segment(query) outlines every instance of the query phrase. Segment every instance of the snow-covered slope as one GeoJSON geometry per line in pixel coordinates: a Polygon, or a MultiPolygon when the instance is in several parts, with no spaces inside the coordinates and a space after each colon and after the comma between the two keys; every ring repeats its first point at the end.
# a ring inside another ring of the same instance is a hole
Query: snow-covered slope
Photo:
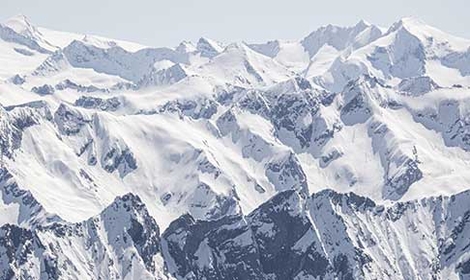
{"type": "Polygon", "coordinates": [[[429,26],[416,18],[405,18],[392,25],[384,35],[369,44],[365,45],[349,54],[338,57],[329,69],[330,73],[321,79],[325,86],[333,90],[340,90],[350,79],[354,79],[363,74],[370,74],[380,79],[385,80],[393,85],[397,84],[403,79],[409,79],[424,76],[428,76],[440,86],[450,87],[454,85],[469,86],[468,67],[464,61],[468,55],[469,40],[455,37],[429,26]]]}
{"type": "Polygon", "coordinates": [[[425,279],[430,275],[447,279],[468,277],[468,248],[464,234],[470,202],[466,191],[470,189],[470,77],[469,58],[470,40],[454,37],[413,18],[402,19],[386,30],[362,21],[351,27],[324,26],[298,41],[275,40],[265,43],[222,43],[203,37],[196,44],[185,41],[175,48],[152,47],[95,36],[60,32],[34,26],[25,16],[17,16],[0,25],[0,227],[0,249],[8,253],[0,258],[1,275],[47,279],[119,278],[240,279],[384,278],[425,279]],[[135,233],[145,237],[146,241],[134,241],[135,233]],[[221,265],[222,259],[231,265],[221,265]],[[165,231],[161,238],[158,229],[165,231]]]}

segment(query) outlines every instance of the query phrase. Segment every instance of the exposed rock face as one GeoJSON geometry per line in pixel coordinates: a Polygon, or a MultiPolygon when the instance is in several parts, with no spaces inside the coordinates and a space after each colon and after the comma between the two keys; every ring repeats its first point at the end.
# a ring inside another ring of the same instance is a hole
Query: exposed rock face
{"type": "Polygon", "coordinates": [[[182,80],[188,76],[183,68],[180,64],[176,64],[168,68],[157,70],[155,69],[150,72],[151,73],[146,75],[139,81],[138,86],[140,87],[159,86],[163,86],[172,84],[178,82],[182,80]]]}
{"type": "Polygon", "coordinates": [[[262,275],[251,230],[242,216],[227,216],[217,221],[203,222],[196,222],[191,216],[187,215],[180,218],[171,224],[167,231],[163,235],[163,246],[166,252],[165,257],[169,266],[169,272],[181,279],[259,279],[262,275]]]}
{"type": "Polygon", "coordinates": [[[35,27],[22,15],[0,24],[0,207],[0,279],[280,279],[470,279],[469,213],[470,159],[470,43],[409,18],[401,20],[385,30],[362,21],[351,27],[326,26],[299,40],[279,40],[256,44],[222,44],[203,37],[195,44],[184,42],[176,48],[155,48],[88,35],[68,34],[35,27]]]}
{"type": "Polygon", "coordinates": [[[120,100],[116,97],[105,99],[95,97],[87,96],[83,96],[81,97],[75,101],[75,106],[77,106],[89,109],[98,109],[104,111],[116,111],[122,104],[120,100]]]}
{"type": "Polygon", "coordinates": [[[439,85],[430,78],[431,77],[425,76],[421,76],[423,77],[415,77],[407,79],[402,80],[398,86],[398,90],[408,95],[417,96],[427,93],[439,88],[439,85]]]}
{"type": "Polygon", "coordinates": [[[58,126],[60,132],[66,135],[74,135],[80,132],[81,128],[83,127],[91,121],[84,116],[78,111],[63,104],[61,104],[57,110],[54,115],[54,119],[58,126]]]}
{"type": "Polygon", "coordinates": [[[298,190],[308,195],[308,188],[305,174],[300,165],[300,164],[294,154],[289,154],[287,157],[278,161],[270,162],[266,170],[266,174],[275,187],[280,191],[288,189],[293,189],[298,190]]]}
{"type": "Polygon", "coordinates": [[[18,208],[18,218],[14,222],[21,226],[34,228],[40,225],[49,224],[53,222],[57,222],[62,220],[58,216],[47,212],[41,204],[36,200],[31,192],[20,188],[10,172],[3,166],[0,170],[0,184],[2,200],[5,205],[14,208],[18,208]]]}
{"type": "Polygon", "coordinates": [[[204,99],[202,100],[177,100],[172,102],[168,102],[160,108],[159,113],[176,113],[181,117],[185,116],[190,117],[194,119],[210,119],[217,111],[217,103],[210,99],[204,99]]]}
{"type": "MultiPolygon", "coordinates": [[[[184,215],[172,222],[161,236],[156,222],[149,214],[145,206],[137,196],[130,194],[119,197],[99,215],[83,222],[70,223],[59,220],[40,224],[28,229],[9,224],[0,227],[0,274],[1,278],[65,279],[69,277],[92,279],[97,276],[106,278],[175,279],[363,279],[373,278],[388,279],[430,279],[456,277],[466,278],[468,274],[468,243],[470,228],[470,192],[464,192],[451,197],[436,197],[396,204],[389,207],[378,205],[371,200],[351,193],[341,194],[327,190],[305,197],[292,189],[280,193],[246,216],[239,214],[229,214],[209,220],[196,220],[189,214],[184,215]]],[[[23,198],[24,207],[28,205],[23,198]]]]}
{"type": "Polygon", "coordinates": [[[277,195],[244,218],[240,216],[229,216],[212,222],[196,221],[188,214],[173,222],[163,234],[164,254],[170,273],[178,279],[221,279],[243,279],[247,278],[266,279],[365,279],[370,278],[393,279],[432,279],[454,275],[466,278],[468,261],[464,256],[468,245],[464,241],[469,235],[464,229],[470,227],[470,209],[461,203],[468,204],[469,193],[465,192],[452,197],[442,197],[397,204],[389,208],[377,205],[369,199],[352,194],[339,194],[332,191],[324,191],[304,199],[294,191],[287,191],[277,195]],[[427,249],[427,255],[405,256],[404,252],[413,248],[427,249]],[[419,234],[423,238],[412,239],[419,234]]]}
{"type": "Polygon", "coordinates": [[[102,165],[104,169],[108,172],[112,173],[116,170],[118,170],[121,177],[123,177],[133,170],[137,169],[137,164],[132,152],[127,148],[122,149],[121,147],[115,146],[117,147],[112,147],[103,155],[102,160],[102,165]]]}
{"type": "Polygon", "coordinates": [[[2,107],[0,105],[0,129],[1,141],[0,143],[2,151],[2,155],[8,157],[13,157],[13,151],[20,148],[22,138],[24,131],[28,128],[46,121],[52,121],[52,115],[46,102],[37,101],[14,106],[2,107]]]}
{"type": "Polygon", "coordinates": [[[54,93],[55,91],[54,87],[50,86],[52,85],[45,84],[44,85],[37,87],[33,87],[31,90],[31,91],[41,95],[50,95],[54,93]]]}
{"type": "Polygon", "coordinates": [[[75,90],[79,92],[85,92],[89,93],[94,92],[108,92],[110,91],[106,89],[102,89],[92,85],[86,86],[81,85],[74,82],[68,79],[67,79],[57,84],[55,87],[56,90],[63,90],[70,89],[75,90]]]}
{"type": "Polygon", "coordinates": [[[0,251],[2,255],[0,262],[0,279],[16,278],[27,279],[66,279],[70,277],[85,279],[108,278],[137,279],[167,279],[161,255],[159,228],[155,221],[148,213],[138,196],[128,194],[118,198],[99,215],[83,222],[77,223],[58,222],[31,230],[8,224],[0,228],[0,251]]]}

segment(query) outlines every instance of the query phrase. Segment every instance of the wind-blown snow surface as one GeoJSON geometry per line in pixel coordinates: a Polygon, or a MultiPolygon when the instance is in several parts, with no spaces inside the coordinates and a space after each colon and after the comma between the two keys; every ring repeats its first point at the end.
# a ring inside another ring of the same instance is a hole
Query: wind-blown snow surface
{"type": "Polygon", "coordinates": [[[89,35],[70,34],[36,27],[22,15],[0,24],[0,121],[1,151],[0,250],[7,252],[0,261],[3,275],[25,277],[32,266],[31,278],[120,278],[235,279],[396,278],[413,279],[469,277],[469,236],[465,236],[470,202],[465,191],[470,189],[470,89],[470,40],[454,37],[413,18],[404,18],[386,30],[362,21],[352,27],[324,26],[298,41],[277,40],[264,43],[221,43],[204,37],[194,44],[186,41],[174,48],[155,48],[89,35]],[[278,208],[291,209],[271,223],[263,218],[275,214],[278,208]],[[366,206],[357,210],[356,195],[368,197],[366,206]],[[284,226],[293,240],[275,238],[284,226]],[[297,197],[300,202],[281,204],[282,196],[297,197]],[[266,207],[270,203],[286,205],[266,207]],[[166,231],[160,238],[158,229],[166,231]],[[225,236],[226,228],[234,232],[225,236]]]}

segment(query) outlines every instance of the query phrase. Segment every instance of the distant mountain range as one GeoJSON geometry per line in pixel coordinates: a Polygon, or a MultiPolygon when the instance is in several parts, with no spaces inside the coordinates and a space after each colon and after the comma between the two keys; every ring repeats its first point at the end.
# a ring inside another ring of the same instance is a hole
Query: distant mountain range
{"type": "Polygon", "coordinates": [[[0,25],[0,279],[273,279],[470,279],[470,65],[470,40],[454,37],[413,18],[404,18],[386,29],[361,21],[353,27],[324,26],[297,41],[276,40],[264,43],[222,43],[203,37],[196,43],[185,41],[178,46],[157,48],[95,36],[60,32],[35,26],[24,16],[13,17],[0,25]]]}

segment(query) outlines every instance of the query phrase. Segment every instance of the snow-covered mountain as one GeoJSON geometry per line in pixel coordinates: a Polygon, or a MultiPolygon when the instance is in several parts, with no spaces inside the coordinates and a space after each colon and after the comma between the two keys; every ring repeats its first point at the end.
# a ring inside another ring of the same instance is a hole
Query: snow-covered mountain
{"type": "Polygon", "coordinates": [[[361,21],[353,27],[325,26],[296,41],[276,40],[264,43],[222,43],[203,37],[195,43],[185,41],[176,47],[151,47],[89,35],[60,32],[35,26],[22,15],[0,24],[0,134],[1,159],[0,180],[0,279],[398,279],[470,279],[470,249],[469,245],[470,191],[470,40],[454,37],[413,18],[404,18],[386,29],[361,21]]]}

